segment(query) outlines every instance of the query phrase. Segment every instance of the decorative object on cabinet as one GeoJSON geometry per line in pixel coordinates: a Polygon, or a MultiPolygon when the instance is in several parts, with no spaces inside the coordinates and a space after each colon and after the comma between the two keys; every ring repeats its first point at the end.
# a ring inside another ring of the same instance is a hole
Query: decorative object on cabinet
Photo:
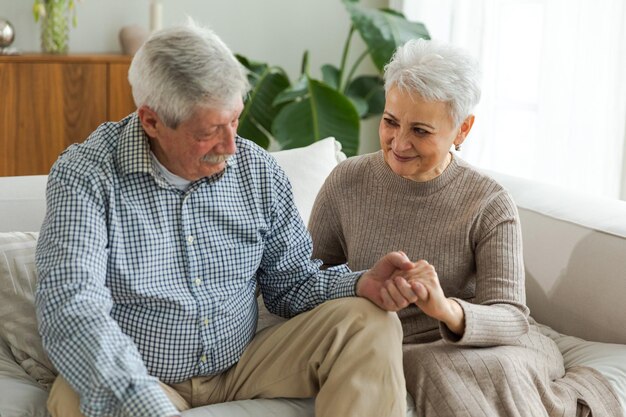
{"type": "Polygon", "coordinates": [[[68,52],[69,46],[70,17],[74,28],[77,24],[75,5],[75,0],[35,0],[33,7],[33,14],[36,22],[40,22],[42,52],[54,54],[64,54],[68,52]]]}
{"type": "Polygon", "coordinates": [[[0,17],[0,55],[9,55],[16,54],[17,50],[11,46],[15,38],[15,31],[13,25],[6,19],[0,17]]]}
{"type": "Polygon", "coordinates": [[[150,0],[150,31],[153,32],[162,28],[163,7],[161,2],[157,0],[150,0]]]}
{"type": "Polygon", "coordinates": [[[101,123],[111,120],[119,120],[135,110],[127,75],[131,57],[122,55],[56,55],[27,54],[15,56],[0,56],[0,83],[2,90],[0,97],[0,176],[46,174],[60,153],[72,143],[81,142],[101,123]]]}
{"type": "Polygon", "coordinates": [[[119,39],[123,54],[133,56],[136,52],[146,40],[149,35],[149,31],[142,27],[138,25],[130,25],[122,28],[119,33],[119,39]]]}

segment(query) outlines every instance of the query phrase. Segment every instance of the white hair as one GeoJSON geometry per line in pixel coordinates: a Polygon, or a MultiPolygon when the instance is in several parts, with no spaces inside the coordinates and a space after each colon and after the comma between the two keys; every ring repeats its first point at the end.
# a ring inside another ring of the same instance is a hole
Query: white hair
{"type": "Polygon", "coordinates": [[[246,72],[230,50],[214,32],[207,28],[200,27],[190,20],[187,25],[163,29],[152,34],[137,52],[132,61],[128,76],[134,100],[137,107],[144,105],[155,111],[167,126],[174,129],[182,122],[192,115],[198,106],[224,108],[234,105],[235,99],[244,97],[249,88],[246,72]]]}
{"type": "Polygon", "coordinates": [[[393,86],[411,94],[416,93],[428,101],[441,101],[447,103],[454,125],[458,127],[471,112],[480,99],[480,75],[477,61],[462,49],[446,44],[430,40],[418,39],[413,39],[398,47],[391,60],[385,67],[384,81],[386,93],[393,86]]]}

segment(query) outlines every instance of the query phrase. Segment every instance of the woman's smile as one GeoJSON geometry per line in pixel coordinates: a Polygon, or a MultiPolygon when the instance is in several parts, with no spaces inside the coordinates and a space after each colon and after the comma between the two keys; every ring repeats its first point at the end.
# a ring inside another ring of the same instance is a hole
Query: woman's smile
{"type": "Polygon", "coordinates": [[[404,156],[400,155],[393,151],[392,151],[394,158],[395,159],[399,162],[410,162],[420,157],[418,156],[420,155],[410,156],[404,156]]]}

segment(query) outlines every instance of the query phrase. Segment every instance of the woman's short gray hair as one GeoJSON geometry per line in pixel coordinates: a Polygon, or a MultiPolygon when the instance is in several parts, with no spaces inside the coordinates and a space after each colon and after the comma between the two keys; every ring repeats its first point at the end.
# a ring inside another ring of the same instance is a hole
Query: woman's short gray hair
{"type": "Polygon", "coordinates": [[[424,99],[428,101],[442,101],[447,103],[455,126],[459,126],[472,111],[475,105],[479,102],[481,93],[479,80],[480,76],[478,62],[463,50],[454,46],[430,40],[414,39],[397,48],[391,60],[385,67],[384,81],[386,93],[393,85],[409,93],[417,93],[424,99]]]}
{"type": "Polygon", "coordinates": [[[249,88],[246,71],[229,49],[213,31],[199,26],[190,21],[187,25],[164,29],[154,33],[135,54],[129,70],[129,78],[136,107],[145,105],[155,111],[167,126],[174,129],[191,115],[198,106],[221,108],[233,105],[236,98],[245,96],[249,88]]]}

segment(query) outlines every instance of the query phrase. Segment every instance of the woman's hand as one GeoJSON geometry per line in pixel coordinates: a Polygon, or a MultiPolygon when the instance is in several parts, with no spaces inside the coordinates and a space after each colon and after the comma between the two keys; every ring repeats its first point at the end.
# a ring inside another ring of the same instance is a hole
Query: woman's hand
{"type": "Polygon", "coordinates": [[[369,270],[364,273],[358,281],[356,285],[356,294],[370,300],[382,309],[389,311],[399,311],[417,300],[417,296],[405,280],[402,288],[395,288],[395,282],[392,278],[399,274],[406,273],[415,266],[403,252],[391,252],[383,257],[369,270]],[[389,297],[388,288],[392,288],[396,295],[393,299],[389,297]]]}
{"type": "Polygon", "coordinates": [[[417,295],[417,299],[414,303],[427,315],[445,323],[448,328],[457,335],[462,335],[464,331],[464,313],[461,307],[457,302],[446,297],[441,286],[436,272],[434,267],[424,260],[421,260],[416,262],[411,270],[406,271],[396,271],[393,276],[393,285],[387,285],[385,289],[391,299],[402,298],[406,298],[403,294],[399,292],[399,289],[405,289],[407,293],[410,291],[417,295]]]}

